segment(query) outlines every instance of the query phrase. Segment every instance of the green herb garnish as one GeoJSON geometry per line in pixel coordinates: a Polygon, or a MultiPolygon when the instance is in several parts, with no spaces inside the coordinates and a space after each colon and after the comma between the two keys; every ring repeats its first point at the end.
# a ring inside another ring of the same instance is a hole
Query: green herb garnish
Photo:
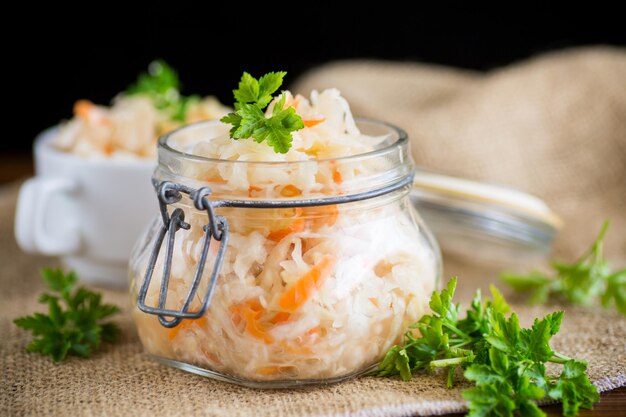
{"type": "Polygon", "coordinates": [[[239,83],[239,88],[233,91],[236,101],[234,105],[235,111],[223,117],[221,122],[232,125],[229,136],[234,139],[244,139],[251,138],[260,143],[264,141],[278,153],[286,153],[291,147],[293,137],[291,132],[304,128],[304,123],[293,107],[284,108],[286,97],[284,93],[275,104],[270,117],[265,116],[264,110],[273,99],[272,95],[282,84],[286,72],[270,72],[257,80],[245,71],[239,83]]]}
{"type": "Polygon", "coordinates": [[[169,114],[170,120],[184,122],[189,105],[199,100],[198,96],[184,96],[180,93],[181,85],[178,75],[174,69],[162,60],[157,60],[150,63],[148,68],[148,72],[140,74],[136,82],[127,89],[126,94],[131,95],[144,95],[149,97],[156,108],[169,114]]]}
{"type": "Polygon", "coordinates": [[[597,237],[589,249],[574,264],[569,264],[557,261],[551,262],[555,275],[549,276],[538,271],[534,271],[527,275],[522,275],[510,273],[503,273],[500,278],[515,290],[530,294],[529,299],[531,303],[544,303],[552,297],[576,305],[589,305],[600,299],[603,305],[607,307],[614,303],[616,308],[621,314],[626,315],[626,268],[612,273],[608,262],[603,256],[603,242],[610,222],[605,221],[597,237]]]}
{"type": "Polygon", "coordinates": [[[457,281],[453,278],[444,290],[431,294],[430,307],[433,313],[422,317],[412,328],[419,330],[421,336],[416,337],[411,330],[405,334],[403,346],[396,345],[389,350],[377,372],[377,376],[398,375],[404,380],[409,380],[415,371],[442,369],[445,373],[448,388],[453,385],[456,368],[464,369],[464,378],[474,382],[475,386],[464,391],[463,396],[469,403],[469,416],[513,416],[515,412],[525,416],[546,416],[537,405],[537,401],[547,398],[562,401],[564,416],[575,416],[580,408],[590,408],[599,398],[596,388],[590,382],[585,374],[587,365],[585,361],[569,358],[553,351],[550,346],[550,339],[558,332],[564,312],[556,312],[535,320],[531,328],[521,328],[516,313],[506,316],[510,308],[498,290],[491,286],[492,300],[482,301],[478,290],[464,319],[459,319],[460,305],[452,302],[457,281]],[[559,376],[547,376],[545,366],[548,362],[561,365],[562,370],[559,376]]]}
{"type": "Polygon", "coordinates": [[[48,315],[38,313],[18,318],[14,322],[17,326],[31,331],[36,338],[25,348],[30,352],[37,352],[51,357],[55,361],[62,361],[68,355],[90,357],[93,351],[99,347],[102,341],[115,342],[120,329],[112,322],[102,323],[103,319],[119,312],[119,308],[110,304],[102,304],[100,294],[92,292],[82,287],[74,289],[77,279],[76,275],[72,272],[65,274],[62,270],[46,268],[41,271],[42,277],[48,288],[57,294],[44,293],[40,296],[39,301],[48,305],[48,315]]]}

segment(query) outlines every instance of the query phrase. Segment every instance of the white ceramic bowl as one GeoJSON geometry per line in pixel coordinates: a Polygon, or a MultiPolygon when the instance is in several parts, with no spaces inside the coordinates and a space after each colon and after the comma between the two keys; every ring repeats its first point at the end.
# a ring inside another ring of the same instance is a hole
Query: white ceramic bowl
{"type": "Polygon", "coordinates": [[[20,191],[16,213],[15,232],[17,241],[23,250],[39,254],[60,256],[66,267],[75,271],[83,281],[116,286],[125,286],[127,282],[127,265],[133,245],[141,232],[159,208],[151,182],[152,173],[157,161],[142,159],[127,159],[85,158],[57,150],[50,144],[59,128],[51,128],[41,133],[35,141],[34,148],[36,175],[24,183],[20,191]]]}

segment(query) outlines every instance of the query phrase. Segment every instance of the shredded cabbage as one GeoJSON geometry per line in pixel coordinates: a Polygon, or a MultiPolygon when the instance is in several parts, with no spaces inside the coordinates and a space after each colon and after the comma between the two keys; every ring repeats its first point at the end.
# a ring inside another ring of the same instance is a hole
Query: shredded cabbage
{"type": "MultiPolygon", "coordinates": [[[[181,123],[170,120],[170,116],[156,108],[149,97],[142,95],[120,95],[114,101],[111,107],[96,105],[86,100],[78,100],[74,107],[75,117],[62,124],[59,132],[52,142],[57,149],[84,157],[97,158],[132,159],[137,158],[155,158],[157,138],[162,134],[179,127],[181,123]]],[[[189,123],[218,118],[228,112],[228,108],[224,106],[214,97],[210,96],[190,104],[185,115],[185,123],[189,123]]]]}

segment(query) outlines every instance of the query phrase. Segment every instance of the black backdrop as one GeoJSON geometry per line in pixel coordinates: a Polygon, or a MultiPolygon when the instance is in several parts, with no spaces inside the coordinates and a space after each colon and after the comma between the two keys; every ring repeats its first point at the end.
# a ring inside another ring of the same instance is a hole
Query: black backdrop
{"type": "Polygon", "coordinates": [[[163,58],[177,68],[186,93],[214,94],[227,103],[232,102],[231,93],[243,69],[257,75],[270,70],[287,70],[289,81],[313,66],[333,60],[360,57],[420,61],[480,70],[486,70],[543,52],[574,46],[598,44],[625,45],[626,31],[624,21],[617,12],[603,8],[597,13],[586,12],[573,17],[538,9],[532,13],[533,18],[515,20],[476,11],[463,13],[459,19],[440,19],[427,14],[412,14],[396,8],[383,15],[370,14],[369,18],[332,18],[332,13],[302,21],[297,18],[268,22],[260,15],[256,24],[236,25],[226,31],[217,28],[217,19],[233,19],[234,14],[214,13],[210,15],[193,16],[193,10],[151,12],[143,19],[121,17],[120,22],[110,22],[105,26],[92,26],[92,22],[74,20],[39,22],[35,41],[7,42],[11,75],[5,80],[12,110],[10,124],[19,127],[11,139],[4,141],[3,150],[28,152],[34,137],[39,131],[71,116],[72,103],[77,99],[86,98],[98,103],[107,103],[118,92],[124,89],[153,58],[163,58]]]}

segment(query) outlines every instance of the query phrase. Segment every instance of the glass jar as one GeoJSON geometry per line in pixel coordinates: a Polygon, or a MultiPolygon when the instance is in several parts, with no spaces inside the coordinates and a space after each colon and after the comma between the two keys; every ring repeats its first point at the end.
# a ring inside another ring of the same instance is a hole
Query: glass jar
{"type": "Polygon", "coordinates": [[[148,353],[163,363],[206,376],[254,387],[285,387],[338,381],[372,370],[392,345],[399,342],[409,326],[427,312],[429,297],[438,284],[441,267],[439,248],[408,198],[414,173],[405,131],[381,122],[361,119],[357,125],[363,134],[379,138],[374,151],[347,157],[301,161],[261,162],[205,158],[189,152],[190,147],[226,135],[229,127],[215,121],[189,125],[160,138],[158,148],[158,167],[153,176],[161,211],[136,246],[130,262],[131,293],[134,304],[133,314],[141,341],[148,353]]]}

